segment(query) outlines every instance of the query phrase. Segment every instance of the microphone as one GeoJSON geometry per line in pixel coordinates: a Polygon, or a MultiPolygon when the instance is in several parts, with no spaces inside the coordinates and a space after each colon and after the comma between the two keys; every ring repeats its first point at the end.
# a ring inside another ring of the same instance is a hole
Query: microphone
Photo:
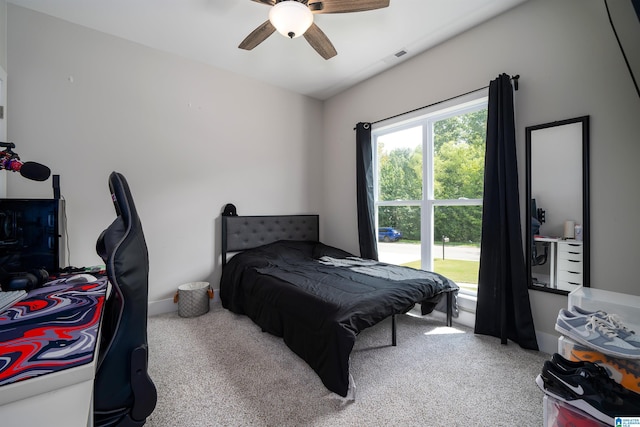
{"type": "Polygon", "coordinates": [[[44,181],[48,179],[51,173],[50,169],[46,166],[38,163],[29,161],[24,163],[17,159],[13,158],[14,159],[0,159],[0,170],[8,170],[20,173],[25,178],[37,181],[44,181]]]}

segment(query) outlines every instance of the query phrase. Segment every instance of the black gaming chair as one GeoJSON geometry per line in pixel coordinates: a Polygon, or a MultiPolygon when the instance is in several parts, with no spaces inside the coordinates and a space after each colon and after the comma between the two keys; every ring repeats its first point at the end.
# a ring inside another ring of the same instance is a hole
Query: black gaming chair
{"type": "Polygon", "coordinates": [[[94,426],[142,426],[155,407],[157,399],[156,389],[147,372],[148,351],[147,336],[148,272],[149,268],[147,248],[142,228],[128,184],[124,176],[113,171],[109,178],[109,185],[117,216],[113,223],[99,235],[96,247],[98,253],[105,262],[108,278],[112,286],[112,293],[105,306],[100,349],[94,387],[94,426]]]}
{"type": "MultiPolygon", "coordinates": [[[[544,249],[542,254],[537,254],[537,248],[535,240],[535,237],[539,232],[541,226],[541,222],[538,218],[538,216],[531,216],[531,228],[532,262],[532,266],[542,265],[546,263],[548,258],[549,246],[549,242],[543,242],[543,247],[544,249]]],[[[541,215],[544,216],[544,213],[541,215]]]]}

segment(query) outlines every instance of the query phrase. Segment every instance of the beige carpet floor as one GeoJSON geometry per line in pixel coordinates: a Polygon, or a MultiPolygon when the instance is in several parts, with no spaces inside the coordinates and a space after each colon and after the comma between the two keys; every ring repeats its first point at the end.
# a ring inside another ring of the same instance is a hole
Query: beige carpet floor
{"type": "Polygon", "coordinates": [[[328,391],[308,365],[285,346],[281,339],[262,332],[248,317],[236,315],[216,304],[209,313],[195,318],[182,318],[175,312],[149,318],[150,374],[158,389],[158,402],[154,412],[147,421],[147,426],[332,426],[543,426],[542,393],[535,384],[535,378],[550,355],[522,349],[516,344],[501,345],[498,338],[474,335],[471,329],[458,326],[447,328],[441,320],[408,315],[398,316],[398,346],[391,347],[390,319],[362,332],[351,355],[350,370],[356,385],[356,400],[351,403],[328,391]]]}

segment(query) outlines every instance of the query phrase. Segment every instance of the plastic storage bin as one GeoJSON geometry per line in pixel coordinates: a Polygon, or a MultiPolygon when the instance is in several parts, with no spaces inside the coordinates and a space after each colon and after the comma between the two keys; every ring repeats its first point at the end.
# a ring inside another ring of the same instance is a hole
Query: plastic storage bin
{"type": "Polygon", "coordinates": [[[607,427],[607,424],[603,423],[582,411],[566,403],[553,398],[545,394],[543,401],[544,427],[607,427]]]}
{"type": "Polygon", "coordinates": [[[568,360],[577,361],[587,361],[598,364],[607,370],[611,378],[626,388],[640,394],[640,360],[622,359],[605,355],[588,347],[574,341],[569,338],[563,336],[558,339],[558,353],[568,360]]]}
{"type": "Polygon", "coordinates": [[[631,329],[640,334],[640,296],[631,295],[590,288],[579,287],[570,293],[568,299],[568,308],[571,309],[573,305],[589,310],[602,310],[610,314],[617,314],[622,321],[631,329]]]}
{"type": "MultiPolygon", "coordinates": [[[[593,311],[602,310],[608,313],[617,315],[622,322],[637,334],[640,334],[640,296],[631,295],[596,289],[580,287],[569,294],[568,301],[569,310],[574,306],[578,306],[584,309],[593,311]]],[[[558,353],[569,360],[584,360],[599,364],[607,368],[612,378],[625,387],[640,394],[640,360],[632,359],[615,358],[601,353],[581,344],[577,343],[569,338],[562,336],[558,342],[558,353]]]]}

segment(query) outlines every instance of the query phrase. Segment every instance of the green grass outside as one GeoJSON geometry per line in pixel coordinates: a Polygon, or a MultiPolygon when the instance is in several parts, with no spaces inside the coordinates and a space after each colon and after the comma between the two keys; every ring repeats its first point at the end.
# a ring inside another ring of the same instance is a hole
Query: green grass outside
{"type": "MultiPolygon", "coordinates": [[[[462,287],[465,287],[464,284],[477,284],[479,265],[478,261],[435,259],[434,262],[434,271],[452,280],[457,283],[462,287]]],[[[421,265],[420,259],[403,265],[415,268],[420,269],[421,265]]],[[[470,287],[468,289],[477,290],[477,285],[474,287],[470,287]]]]}

